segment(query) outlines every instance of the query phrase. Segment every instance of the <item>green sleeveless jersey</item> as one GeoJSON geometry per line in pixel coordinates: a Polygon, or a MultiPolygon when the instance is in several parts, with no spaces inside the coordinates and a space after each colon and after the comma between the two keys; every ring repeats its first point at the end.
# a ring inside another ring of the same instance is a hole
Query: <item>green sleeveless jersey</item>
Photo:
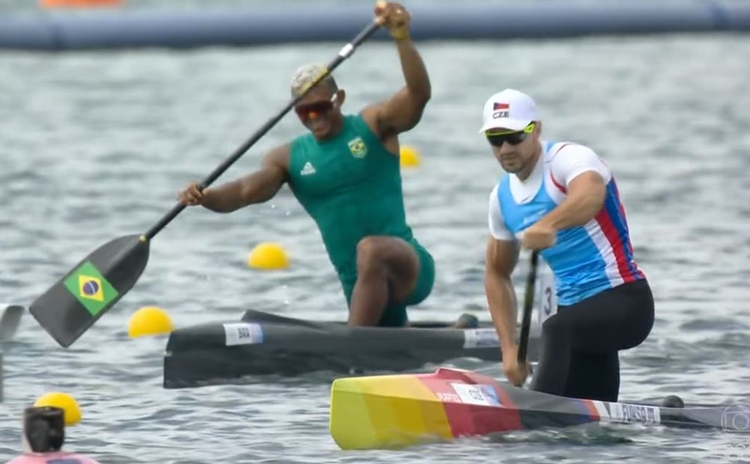
{"type": "Polygon", "coordinates": [[[402,190],[399,158],[387,150],[380,140],[370,129],[360,115],[346,115],[344,121],[342,131],[334,138],[323,141],[317,141],[311,133],[293,139],[290,147],[289,184],[294,195],[317,224],[330,259],[342,281],[351,281],[356,278],[356,246],[362,238],[369,235],[382,235],[399,237],[409,242],[414,242],[411,228],[406,223],[402,190]]]}

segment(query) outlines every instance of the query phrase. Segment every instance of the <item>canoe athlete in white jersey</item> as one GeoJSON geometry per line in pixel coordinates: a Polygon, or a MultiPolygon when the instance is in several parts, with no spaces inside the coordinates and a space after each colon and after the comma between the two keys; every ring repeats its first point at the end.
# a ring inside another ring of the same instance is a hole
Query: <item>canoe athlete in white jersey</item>
{"type": "Polygon", "coordinates": [[[486,137],[497,160],[506,172],[489,196],[489,237],[486,253],[486,294],[492,318],[501,342],[504,373],[511,383],[521,386],[528,375],[528,364],[517,363],[516,326],[516,298],[510,278],[521,248],[538,250],[554,274],[558,303],[557,313],[544,322],[542,333],[542,353],[532,384],[533,390],[569,397],[614,401],[618,399],[620,377],[618,352],[638,346],[648,337],[654,323],[654,304],[651,290],[645,276],[634,260],[625,213],[612,172],[591,149],[575,143],[545,141],[540,138],[542,127],[535,103],[527,94],[511,89],[506,89],[489,97],[484,106],[481,133],[486,137]]]}

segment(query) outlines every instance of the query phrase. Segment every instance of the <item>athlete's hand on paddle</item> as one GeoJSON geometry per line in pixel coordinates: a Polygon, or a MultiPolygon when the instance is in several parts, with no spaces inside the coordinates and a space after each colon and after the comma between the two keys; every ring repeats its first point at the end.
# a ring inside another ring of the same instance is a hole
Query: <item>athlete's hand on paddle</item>
{"type": "Polygon", "coordinates": [[[399,40],[408,38],[410,34],[409,30],[411,19],[409,12],[400,4],[391,2],[378,1],[374,10],[377,22],[383,27],[387,29],[395,39],[399,40]]]}
{"type": "Polygon", "coordinates": [[[539,221],[525,230],[520,238],[521,246],[526,249],[533,250],[540,250],[548,248],[552,246],[556,243],[556,235],[557,231],[553,228],[546,225],[541,221],[539,221]]]}
{"type": "Polygon", "coordinates": [[[204,199],[208,189],[204,189],[202,193],[199,188],[197,182],[191,182],[178,196],[178,201],[182,204],[190,206],[201,205],[204,199]]]}
{"type": "Polygon", "coordinates": [[[513,346],[503,348],[502,353],[503,370],[505,375],[509,382],[515,386],[520,387],[524,384],[531,371],[529,363],[519,363],[517,357],[518,345],[511,345],[513,346]]]}

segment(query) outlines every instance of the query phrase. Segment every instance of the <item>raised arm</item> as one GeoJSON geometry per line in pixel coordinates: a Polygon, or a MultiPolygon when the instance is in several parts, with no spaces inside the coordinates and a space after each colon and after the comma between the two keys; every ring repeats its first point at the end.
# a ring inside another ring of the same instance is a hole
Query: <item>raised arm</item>
{"type": "Polygon", "coordinates": [[[259,169],[239,179],[214,187],[207,188],[200,192],[197,187],[197,183],[191,183],[184,191],[180,193],[178,199],[181,203],[192,206],[200,205],[210,210],[221,213],[228,213],[252,204],[265,202],[274,197],[284,183],[288,180],[289,150],[288,145],[282,145],[274,148],[265,155],[259,169]]]}
{"type": "Polygon", "coordinates": [[[431,84],[426,68],[422,59],[410,37],[410,14],[402,5],[395,3],[389,3],[376,6],[376,13],[395,40],[406,85],[387,100],[370,105],[363,109],[362,114],[370,127],[383,139],[412,129],[421,119],[424,110],[431,97],[431,84]]]}

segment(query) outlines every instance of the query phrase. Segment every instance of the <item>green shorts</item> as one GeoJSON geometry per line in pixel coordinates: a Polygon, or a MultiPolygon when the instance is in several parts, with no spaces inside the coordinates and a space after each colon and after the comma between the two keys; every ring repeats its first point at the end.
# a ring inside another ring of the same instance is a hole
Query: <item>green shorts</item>
{"type": "MultiPolygon", "coordinates": [[[[418,255],[420,267],[415,288],[407,298],[399,304],[391,303],[387,305],[377,326],[384,327],[401,327],[406,326],[408,322],[407,307],[418,304],[425,300],[430,294],[432,290],[435,278],[435,267],[434,260],[430,253],[420,244],[415,239],[408,243],[410,243],[418,255]]],[[[341,280],[342,286],[346,297],[347,305],[349,307],[352,294],[356,281],[341,280]]]]}

